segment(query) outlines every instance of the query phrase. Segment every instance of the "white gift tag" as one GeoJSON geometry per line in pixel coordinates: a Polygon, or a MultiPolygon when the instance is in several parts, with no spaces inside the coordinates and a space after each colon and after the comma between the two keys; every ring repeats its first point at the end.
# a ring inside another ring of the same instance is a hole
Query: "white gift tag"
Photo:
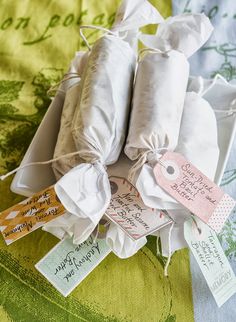
{"type": "Polygon", "coordinates": [[[218,307],[222,306],[230,297],[236,293],[236,278],[232,269],[226,257],[215,232],[207,225],[199,219],[195,217],[195,219],[191,218],[184,223],[184,233],[185,239],[195,258],[217,303],[218,307]]]}
{"type": "Polygon", "coordinates": [[[153,232],[171,223],[173,221],[162,212],[158,210],[147,207],[143,202],[138,192],[134,186],[128,181],[124,178],[112,176],[108,179],[110,180],[111,190],[112,196],[110,204],[106,212],[106,216],[115,223],[126,233],[134,240],[140,239],[142,237],[148,235],[153,232]]]}

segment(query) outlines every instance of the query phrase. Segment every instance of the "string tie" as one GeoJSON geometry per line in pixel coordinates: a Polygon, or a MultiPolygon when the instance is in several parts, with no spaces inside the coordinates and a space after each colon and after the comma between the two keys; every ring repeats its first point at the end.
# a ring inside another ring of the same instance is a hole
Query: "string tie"
{"type": "Polygon", "coordinates": [[[175,222],[172,222],[172,223],[169,230],[168,235],[168,256],[164,269],[164,276],[168,277],[168,269],[171,259],[172,253],[171,238],[173,229],[175,222]]]}
{"type": "Polygon", "coordinates": [[[155,155],[155,162],[157,162],[161,164],[161,165],[165,167],[165,166],[161,160],[160,159],[162,155],[162,153],[166,151],[168,149],[164,148],[160,148],[158,149],[148,150],[140,153],[138,156],[138,160],[137,161],[131,168],[128,175],[128,179],[132,184],[138,170],[142,168],[143,165],[147,162],[153,163],[153,161],[154,161],[152,157],[149,158],[149,154],[152,155],[152,154],[155,155]]]}

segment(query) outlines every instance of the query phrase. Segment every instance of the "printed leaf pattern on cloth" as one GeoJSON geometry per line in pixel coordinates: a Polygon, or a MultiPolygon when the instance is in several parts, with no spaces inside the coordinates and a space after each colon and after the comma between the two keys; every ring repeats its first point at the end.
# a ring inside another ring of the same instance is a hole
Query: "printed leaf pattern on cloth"
{"type": "MultiPolygon", "coordinates": [[[[203,63],[199,72],[202,75],[208,78],[214,76],[219,73],[229,81],[236,79],[236,68],[235,64],[236,52],[236,42],[235,36],[231,28],[234,28],[236,21],[236,8],[235,4],[227,0],[223,2],[217,0],[213,1],[199,0],[197,3],[192,0],[173,0],[175,14],[178,14],[182,12],[186,13],[197,12],[203,12],[210,18],[215,30],[213,35],[203,48],[201,48],[201,54],[197,53],[197,54],[203,63]],[[210,64],[210,67],[206,58],[206,57],[210,57],[214,67],[210,64]]],[[[197,58],[194,57],[191,62],[197,58]]]]}

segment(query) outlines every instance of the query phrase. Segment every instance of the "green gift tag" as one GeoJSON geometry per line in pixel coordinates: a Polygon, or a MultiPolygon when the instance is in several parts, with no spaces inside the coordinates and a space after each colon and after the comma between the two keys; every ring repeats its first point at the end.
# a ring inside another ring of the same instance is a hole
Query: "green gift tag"
{"type": "Polygon", "coordinates": [[[184,233],[185,239],[189,246],[202,272],[218,306],[222,306],[232,295],[236,293],[236,279],[233,271],[226,257],[215,232],[207,225],[196,217],[185,222],[184,227],[184,233]]]}
{"type": "Polygon", "coordinates": [[[91,235],[85,242],[79,245],[73,245],[73,238],[66,239],[60,242],[43,258],[35,265],[36,269],[45,276],[52,285],[65,297],[69,295],[73,290],[111,251],[107,245],[105,239],[97,239],[95,243],[91,235]]]}

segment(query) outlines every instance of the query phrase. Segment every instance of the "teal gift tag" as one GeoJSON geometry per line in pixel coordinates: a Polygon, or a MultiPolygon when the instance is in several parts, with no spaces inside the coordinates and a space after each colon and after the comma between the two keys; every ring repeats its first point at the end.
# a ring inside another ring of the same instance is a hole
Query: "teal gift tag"
{"type": "Polygon", "coordinates": [[[218,306],[222,306],[232,295],[236,293],[236,278],[232,269],[226,257],[215,232],[207,225],[199,219],[195,217],[195,219],[192,218],[184,223],[184,233],[185,239],[189,246],[202,272],[218,306]]]}
{"type": "Polygon", "coordinates": [[[60,242],[43,258],[35,265],[36,269],[45,276],[48,281],[65,297],[69,295],[73,290],[111,251],[107,245],[105,239],[98,239],[94,242],[91,235],[85,242],[79,245],[74,245],[71,237],[60,242]]]}

